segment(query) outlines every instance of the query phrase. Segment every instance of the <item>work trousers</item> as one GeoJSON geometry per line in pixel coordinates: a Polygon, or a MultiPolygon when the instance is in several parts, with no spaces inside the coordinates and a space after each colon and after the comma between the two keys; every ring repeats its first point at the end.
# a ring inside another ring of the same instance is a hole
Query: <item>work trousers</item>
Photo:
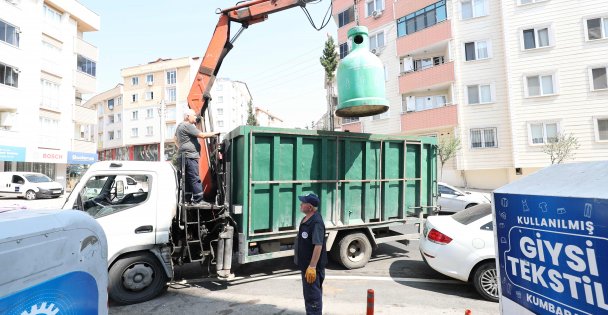
{"type": "Polygon", "coordinates": [[[198,159],[190,158],[185,158],[185,200],[186,202],[190,201],[194,203],[199,202],[203,200],[203,189],[201,180],[199,174],[199,164],[198,159]]]}
{"type": "Polygon", "coordinates": [[[325,276],[325,269],[316,269],[316,278],[314,283],[310,284],[306,281],[305,270],[300,272],[301,274],[306,313],[308,315],[322,315],[322,286],[325,276]]]}

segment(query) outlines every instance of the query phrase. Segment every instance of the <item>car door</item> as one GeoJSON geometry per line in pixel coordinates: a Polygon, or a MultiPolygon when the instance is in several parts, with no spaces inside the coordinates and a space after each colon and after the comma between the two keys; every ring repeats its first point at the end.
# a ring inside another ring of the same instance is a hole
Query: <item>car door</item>
{"type": "Polygon", "coordinates": [[[11,180],[10,187],[9,186],[10,191],[15,197],[24,195],[25,190],[24,192],[26,181],[24,177],[20,175],[13,175],[11,180]]]}
{"type": "MultiPolygon", "coordinates": [[[[66,204],[85,211],[94,217],[103,228],[108,240],[108,258],[112,259],[122,252],[145,247],[155,244],[156,222],[156,194],[140,193],[135,196],[131,193],[127,193],[124,189],[124,181],[116,182],[117,173],[105,173],[103,174],[96,174],[83,179],[77,188],[81,191],[89,191],[89,196],[80,195],[81,201],[77,201],[78,193],[74,196],[70,195],[70,199],[66,204]],[[101,186],[100,192],[95,196],[91,195],[92,188],[87,190],[88,183],[97,188],[101,186]],[[103,185],[98,184],[101,179],[103,185]]],[[[140,173],[138,178],[145,178],[148,183],[152,182],[155,173],[140,173]]]]}
{"type": "Polygon", "coordinates": [[[439,203],[441,206],[441,211],[450,212],[455,212],[464,209],[463,201],[460,195],[462,194],[451,188],[447,186],[439,184],[438,187],[440,195],[439,198],[439,203]]]}

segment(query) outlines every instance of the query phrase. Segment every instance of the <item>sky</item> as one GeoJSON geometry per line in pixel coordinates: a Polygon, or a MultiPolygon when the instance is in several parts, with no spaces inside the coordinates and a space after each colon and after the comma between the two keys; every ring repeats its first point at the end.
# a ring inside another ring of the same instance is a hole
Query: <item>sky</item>
{"type": "MultiPolygon", "coordinates": [[[[333,18],[322,31],[315,30],[300,8],[294,8],[273,14],[264,22],[252,25],[242,33],[225,59],[217,76],[246,82],[252,95],[254,105],[268,110],[286,122],[286,127],[303,127],[320,118],[326,111],[326,92],[324,88],[324,71],[319,61],[328,34],[336,38],[337,28],[333,18]]],[[[97,63],[97,92],[104,92],[121,82],[120,69],[147,63],[160,58],[172,58],[202,56],[206,50],[218,20],[216,9],[232,7],[238,1],[212,0],[181,0],[177,1],[159,0],[150,1],[136,0],[123,1],[111,0],[78,0],[85,6],[100,16],[101,26],[99,32],[84,33],[84,39],[99,48],[99,59],[97,63]]],[[[314,22],[319,26],[330,4],[330,0],[307,4],[314,22]]],[[[233,24],[230,31],[234,34],[241,25],[233,24]]]]}

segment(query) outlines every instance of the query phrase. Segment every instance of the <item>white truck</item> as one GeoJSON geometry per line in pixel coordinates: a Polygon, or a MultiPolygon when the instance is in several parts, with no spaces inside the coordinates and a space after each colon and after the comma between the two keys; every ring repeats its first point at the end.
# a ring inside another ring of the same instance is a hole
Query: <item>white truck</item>
{"type": "Polygon", "coordinates": [[[0,208],[0,265],[3,269],[0,273],[0,314],[7,315],[60,314],[86,314],[95,315],[108,313],[107,276],[107,247],[104,233],[100,225],[89,216],[79,211],[31,210],[0,208]]]}

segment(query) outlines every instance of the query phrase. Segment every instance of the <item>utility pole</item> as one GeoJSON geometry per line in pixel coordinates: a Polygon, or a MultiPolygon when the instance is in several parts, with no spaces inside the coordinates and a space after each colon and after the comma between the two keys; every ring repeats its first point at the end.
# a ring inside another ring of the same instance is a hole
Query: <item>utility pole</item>
{"type": "Polygon", "coordinates": [[[165,121],[165,116],[166,108],[165,101],[161,99],[160,105],[158,110],[159,114],[160,126],[160,132],[159,153],[159,161],[165,161],[165,127],[166,129],[165,121]]]}

